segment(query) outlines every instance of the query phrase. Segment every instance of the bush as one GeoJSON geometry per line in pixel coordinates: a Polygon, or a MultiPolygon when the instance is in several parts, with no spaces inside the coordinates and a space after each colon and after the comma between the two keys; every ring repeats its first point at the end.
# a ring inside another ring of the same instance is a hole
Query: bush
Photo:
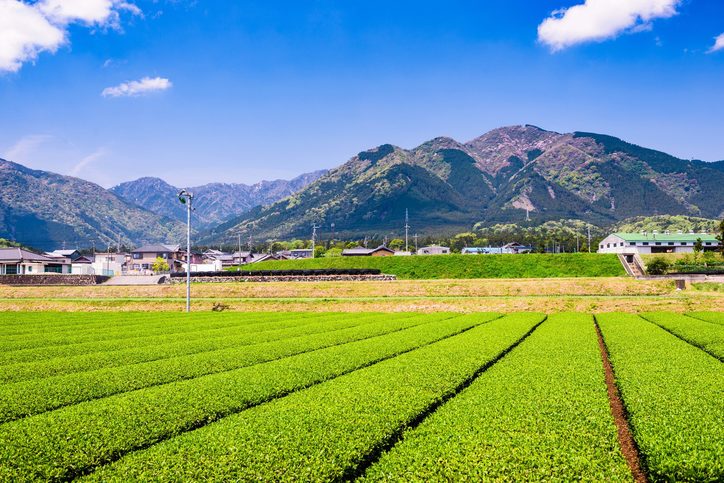
{"type": "Polygon", "coordinates": [[[647,273],[650,275],[661,275],[666,274],[670,267],[670,263],[661,257],[657,257],[647,264],[647,273]]]}

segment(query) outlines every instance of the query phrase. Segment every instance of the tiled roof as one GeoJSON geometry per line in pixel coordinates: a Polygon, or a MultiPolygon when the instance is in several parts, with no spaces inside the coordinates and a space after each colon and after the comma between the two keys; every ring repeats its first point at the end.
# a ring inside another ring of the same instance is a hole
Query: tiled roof
{"type": "Polygon", "coordinates": [[[171,253],[179,251],[179,246],[177,245],[173,246],[169,245],[157,244],[148,244],[150,245],[145,245],[132,251],[135,253],[171,253]]]}
{"type": "Polygon", "coordinates": [[[14,248],[0,248],[0,262],[10,262],[33,261],[41,261],[50,262],[55,260],[48,257],[25,250],[25,249],[13,247],[14,248]]]}

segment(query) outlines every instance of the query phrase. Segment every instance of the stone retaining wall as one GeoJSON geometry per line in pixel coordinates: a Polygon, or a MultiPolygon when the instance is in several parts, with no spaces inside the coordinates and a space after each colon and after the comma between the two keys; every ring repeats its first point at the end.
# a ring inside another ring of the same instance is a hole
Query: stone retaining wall
{"type": "Polygon", "coordinates": [[[62,285],[83,286],[100,284],[111,278],[107,276],[93,275],[49,274],[38,274],[36,275],[0,275],[0,285],[62,285]]]}
{"type": "MultiPolygon", "coordinates": [[[[237,276],[215,277],[197,277],[191,276],[191,282],[210,283],[237,282],[310,282],[333,281],[395,281],[397,276],[380,274],[381,275],[325,275],[303,276],[237,276]]],[[[176,284],[185,283],[186,277],[167,277],[166,283],[176,284]]]]}

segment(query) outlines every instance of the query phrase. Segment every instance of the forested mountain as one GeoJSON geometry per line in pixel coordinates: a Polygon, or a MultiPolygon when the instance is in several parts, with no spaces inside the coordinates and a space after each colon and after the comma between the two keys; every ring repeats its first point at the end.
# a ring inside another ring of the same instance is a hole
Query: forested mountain
{"type": "MultiPolygon", "coordinates": [[[[195,196],[195,210],[193,215],[196,226],[206,227],[216,225],[226,220],[244,213],[257,206],[270,204],[293,194],[325,174],[327,170],[322,170],[303,174],[291,180],[262,181],[251,185],[235,183],[214,183],[188,188],[195,196]]],[[[145,177],[133,181],[122,183],[112,188],[111,191],[127,201],[135,204],[152,212],[186,222],[186,208],[178,202],[177,195],[179,189],[158,178],[145,177]]]]}
{"type": "Polygon", "coordinates": [[[62,247],[90,247],[94,242],[100,248],[110,244],[116,245],[120,236],[122,244],[135,244],[154,241],[163,242],[182,242],[185,232],[184,225],[168,218],[161,217],[125,201],[99,185],[73,177],[37,170],[33,170],[12,162],[0,159],[0,237],[16,241],[41,249],[52,249],[62,247]]]}
{"type": "Polygon", "coordinates": [[[632,216],[685,215],[715,218],[724,216],[724,162],[711,163],[679,159],[668,154],[634,145],[611,136],[579,132],[562,134],[527,125],[498,128],[464,144],[442,136],[411,150],[385,145],[362,152],[297,193],[270,206],[256,208],[247,214],[219,226],[204,237],[208,241],[226,241],[239,233],[250,234],[258,238],[308,237],[315,222],[328,232],[334,222],[338,236],[383,235],[401,232],[406,208],[410,213],[410,222],[414,231],[427,234],[450,233],[469,229],[476,223],[528,222],[532,224],[561,219],[580,219],[600,225],[609,225],[632,216]]]}

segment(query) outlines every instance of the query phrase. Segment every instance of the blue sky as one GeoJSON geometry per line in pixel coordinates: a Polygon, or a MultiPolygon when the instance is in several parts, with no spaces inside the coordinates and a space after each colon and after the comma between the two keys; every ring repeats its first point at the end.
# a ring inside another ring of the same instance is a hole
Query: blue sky
{"type": "MultiPolygon", "coordinates": [[[[69,13],[52,4],[58,0],[24,1],[25,6],[41,14],[65,39],[59,42],[51,30],[29,30],[24,57],[4,49],[0,33],[0,95],[0,156],[34,168],[72,174],[109,186],[143,176],[159,176],[178,186],[292,177],[306,171],[337,166],[360,151],[388,142],[408,149],[441,134],[464,142],[498,126],[529,123],[560,132],[578,130],[606,133],[683,157],[715,161],[724,157],[724,36],[718,49],[715,38],[724,33],[724,2],[709,0],[619,0],[379,1],[375,0],[241,1],[164,1],[72,0],[83,7],[107,9],[69,13]],[[638,5],[625,17],[609,18],[606,6],[619,2],[638,5]],[[541,35],[538,28],[547,18],[551,21],[541,35]]],[[[0,10],[12,7],[21,0],[0,0],[0,10]]],[[[11,26],[20,30],[26,24],[16,20],[11,26]]]]}

